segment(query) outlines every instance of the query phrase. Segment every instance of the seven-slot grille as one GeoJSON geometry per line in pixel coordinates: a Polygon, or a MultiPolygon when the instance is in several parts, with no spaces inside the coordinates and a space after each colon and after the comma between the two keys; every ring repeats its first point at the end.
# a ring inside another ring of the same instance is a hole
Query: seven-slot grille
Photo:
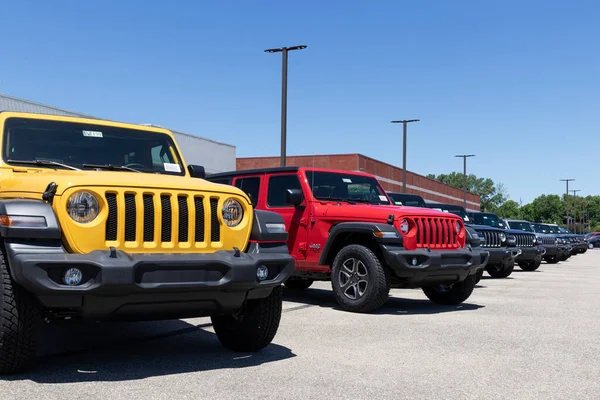
{"type": "Polygon", "coordinates": [[[516,238],[516,245],[520,247],[533,247],[534,245],[534,241],[535,235],[531,234],[513,234],[516,238]]]}
{"type": "Polygon", "coordinates": [[[218,217],[218,199],[183,193],[170,194],[126,193],[106,192],[106,198],[108,209],[105,237],[105,241],[117,241],[122,237],[124,242],[143,244],[152,242],[163,243],[187,243],[191,244],[204,243],[206,238],[205,229],[207,224],[211,242],[219,242],[221,238],[221,228],[218,217]],[[204,211],[210,209],[210,216],[204,211]],[[125,210],[118,210],[121,206],[125,210]]]}
{"type": "Polygon", "coordinates": [[[477,232],[485,238],[485,243],[482,244],[482,247],[487,248],[497,248],[502,247],[502,242],[500,236],[502,232],[498,231],[488,230],[482,230],[477,232]]]}
{"type": "Polygon", "coordinates": [[[555,243],[555,239],[554,237],[546,236],[541,236],[542,244],[545,245],[554,245],[555,243]]]}
{"type": "Polygon", "coordinates": [[[456,220],[444,218],[432,217],[413,218],[416,225],[416,242],[418,248],[458,248],[459,246],[455,225],[456,224],[456,220]]]}

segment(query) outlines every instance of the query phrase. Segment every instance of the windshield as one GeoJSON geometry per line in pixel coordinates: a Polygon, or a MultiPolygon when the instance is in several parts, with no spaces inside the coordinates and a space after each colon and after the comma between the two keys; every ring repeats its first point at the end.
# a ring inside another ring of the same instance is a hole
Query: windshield
{"type": "Polygon", "coordinates": [[[388,196],[391,198],[395,205],[399,205],[416,207],[420,207],[424,208],[427,207],[425,202],[420,196],[416,195],[412,195],[397,193],[388,193],[388,196]]]}
{"type": "Polygon", "coordinates": [[[530,232],[535,232],[530,223],[528,222],[509,221],[510,228],[513,229],[525,231],[530,232]]]}
{"type": "Polygon", "coordinates": [[[472,219],[474,224],[480,225],[484,225],[498,228],[505,229],[506,227],[499,217],[494,214],[488,213],[475,213],[472,219]]]}
{"type": "Polygon", "coordinates": [[[22,118],[8,118],[5,123],[3,150],[3,161],[13,165],[35,165],[42,168],[108,169],[177,175],[185,175],[185,170],[175,148],[173,140],[167,135],[157,132],[108,126],[58,121],[26,119],[22,118]]]}
{"type": "Polygon", "coordinates": [[[565,234],[572,234],[573,232],[565,228],[558,226],[554,228],[557,229],[558,233],[565,234]]]}
{"type": "Polygon", "coordinates": [[[438,204],[429,204],[428,207],[429,208],[440,211],[454,214],[460,216],[465,222],[469,222],[470,220],[464,208],[459,206],[455,206],[438,204]]]}
{"type": "Polygon", "coordinates": [[[306,176],[314,197],[319,200],[350,201],[373,204],[384,205],[390,205],[390,202],[385,192],[376,179],[371,176],[318,171],[307,171],[306,176]]]}

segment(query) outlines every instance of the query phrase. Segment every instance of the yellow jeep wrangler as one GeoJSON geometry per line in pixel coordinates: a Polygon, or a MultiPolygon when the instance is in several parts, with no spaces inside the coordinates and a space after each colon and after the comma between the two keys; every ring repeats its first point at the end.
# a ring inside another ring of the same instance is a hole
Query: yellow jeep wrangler
{"type": "Polygon", "coordinates": [[[217,336],[223,345],[234,351],[256,351],[268,345],[275,336],[281,317],[281,284],[291,275],[294,265],[286,246],[287,236],[283,219],[276,213],[253,210],[249,197],[236,187],[206,182],[203,167],[185,164],[172,133],[165,129],[99,120],[2,111],[0,118],[1,149],[0,178],[0,375],[25,370],[35,358],[36,336],[43,323],[59,319],[125,320],[173,319],[210,316],[217,336]]]}

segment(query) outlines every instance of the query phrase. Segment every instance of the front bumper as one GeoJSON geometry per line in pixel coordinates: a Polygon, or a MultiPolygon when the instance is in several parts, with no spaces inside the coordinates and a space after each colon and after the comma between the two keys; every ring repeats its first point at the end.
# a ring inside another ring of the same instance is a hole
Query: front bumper
{"type": "Polygon", "coordinates": [[[489,256],[488,265],[504,265],[508,264],[511,260],[516,258],[520,254],[520,250],[517,248],[509,248],[505,247],[501,248],[487,248],[483,248],[489,252],[489,256]]]}
{"type": "Polygon", "coordinates": [[[543,247],[545,250],[545,256],[555,256],[559,255],[563,253],[563,249],[556,245],[543,245],[543,247]]]}
{"type": "Polygon", "coordinates": [[[247,299],[267,297],[275,286],[282,284],[293,273],[294,263],[284,242],[281,246],[262,248],[256,243],[251,244],[247,252],[219,251],[212,253],[168,254],[163,253],[147,254],[132,254],[121,251],[96,251],[86,254],[69,254],[60,246],[48,246],[6,241],[6,250],[13,278],[18,284],[37,297],[43,306],[49,309],[70,310],[77,316],[104,319],[156,319],[193,317],[232,312],[240,308],[247,299]],[[67,286],[62,281],[63,272],[74,266],[83,272],[83,280],[79,286],[67,286]],[[267,266],[269,273],[265,281],[257,281],[257,268],[261,265],[267,266]]]}
{"type": "Polygon", "coordinates": [[[521,247],[521,253],[516,259],[517,262],[522,261],[530,261],[532,260],[537,261],[541,261],[542,257],[544,256],[546,251],[544,247],[540,246],[534,247],[521,247]]]}
{"type": "Polygon", "coordinates": [[[396,277],[402,280],[409,287],[421,287],[439,284],[450,284],[462,281],[486,266],[489,259],[489,252],[482,248],[447,250],[429,250],[423,249],[409,250],[399,247],[383,245],[382,249],[384,258],[396,277]],[[413,265],[413,259],[416,259],[416,265],[413,265]]]}

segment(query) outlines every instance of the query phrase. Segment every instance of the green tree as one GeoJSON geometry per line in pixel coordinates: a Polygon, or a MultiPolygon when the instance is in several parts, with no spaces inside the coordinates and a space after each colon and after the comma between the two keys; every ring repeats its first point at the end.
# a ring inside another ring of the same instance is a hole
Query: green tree
{"type": "Polygon", "coordinates": [[[564,202],[559,195],[548,195],[542,194],[532,201],[531,205],[533,210],[533,221],[537,222],[554,223],[563,224],[565,212],[564,206],[564,202]]]}
{"type": "Polygon", "coordinates": [[[496,213],[502,218],[513,219],[517,219],[521,218],[521,215],[519,205],[516,201],[512,200],[507,200],[501,205],[497,208],[496,213]]]}
{"type": "MultiPolygon", "coordinates": [[[[480,196],[481,210],[487,212],[495,212],[499,206],[507,200],[507,192],[502,184],[495,184],[494,181],[488,178],[479,178],[472,174],[467,175],[467,191],[480,196]]],[[[461,173],[453,172],[449,174],[441,174],[436,176],[432,174],[428,174],[428,178],[444,183],[459,189],[463,189],[464,185],[464,175],[461,173]]]]}
{"type": "Polygon", "coordinates": [[[530,203],[520,207],[519,212],[519,218],[528,221],[533,222],[537,222],[535,218],[534,208],[532,204],[530,203]]]}

